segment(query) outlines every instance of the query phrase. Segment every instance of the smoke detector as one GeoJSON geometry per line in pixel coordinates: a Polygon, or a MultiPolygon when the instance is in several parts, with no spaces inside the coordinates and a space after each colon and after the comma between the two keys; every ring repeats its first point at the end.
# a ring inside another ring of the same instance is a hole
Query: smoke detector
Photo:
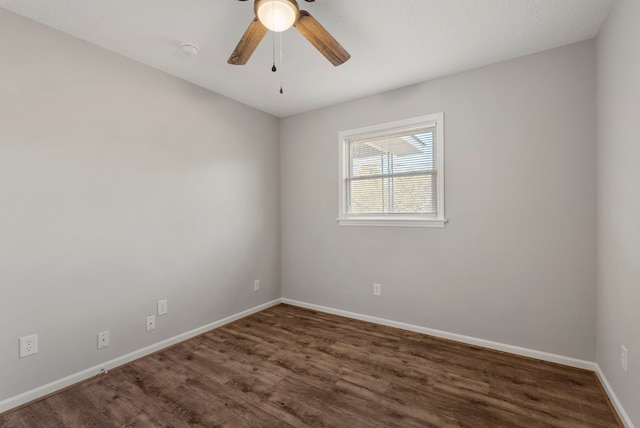
{"type": "Polygon", "coordinates": [[[191,43],[182,43],[180,46],[180,50],[185,54],[189,56],[197,56],[199,53],[200,48],[196,45],[191,43]]]}

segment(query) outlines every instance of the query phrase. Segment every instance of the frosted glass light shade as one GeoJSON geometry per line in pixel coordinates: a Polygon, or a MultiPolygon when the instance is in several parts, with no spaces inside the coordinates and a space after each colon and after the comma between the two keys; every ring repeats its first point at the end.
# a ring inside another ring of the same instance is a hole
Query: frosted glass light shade
{"type": "Polygon", "coordinates": [[[298,18],[299,12],[297,5],[293,0],[262,0],[255,3],[255,13],[261,23],[268,29],[275,32],[283,32],[290,28],[298,18]]]}

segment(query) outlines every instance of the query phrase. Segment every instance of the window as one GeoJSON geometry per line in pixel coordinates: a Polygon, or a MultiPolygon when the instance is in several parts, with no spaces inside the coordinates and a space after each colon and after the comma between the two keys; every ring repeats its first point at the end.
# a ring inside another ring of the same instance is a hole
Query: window
{"type": "Polygon", "coordinates": [[[443,152],[444,126],[443,112],[432,115],[359,129],[340,132],[340,209],[338,221],[342,225],[443,227],[446,221],[444,217],[444,165],[443,152]]]}

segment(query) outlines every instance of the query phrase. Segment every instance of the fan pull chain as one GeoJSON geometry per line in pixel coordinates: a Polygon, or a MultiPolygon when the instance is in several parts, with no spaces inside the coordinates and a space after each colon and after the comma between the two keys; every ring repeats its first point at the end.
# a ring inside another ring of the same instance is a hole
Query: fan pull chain
{"type": "Polygon", "coordinates": [[[275,32],[272,32],[272,41],[273,65],[271,69],[272,72],[276,72],[277,71],[276,62],[276,48],[275,44],[276,44],[275,36],[275,32]]]}
{"type": "MultiPolygon", "coordinates": [[[[279,33],[279,38],[280,60],[280,66],[282,67],[283,62],[282,47],[282,33],[279,33]]],[[[284,93],[283,89],[282,80],[282,73],[280,76],[280,89],[279,93],[282,94],[284,93]]]]}
{"type": "MultiPolygon", "coordinates": [[[[277,71],[276,62],[276,45],[275,32],[272,31],[272,41],[273,65],[271,69],[272,73],[277,71]]],[[[272,22],[276,23],[275,22],[275,6],[272,1],[272,22]]]]}

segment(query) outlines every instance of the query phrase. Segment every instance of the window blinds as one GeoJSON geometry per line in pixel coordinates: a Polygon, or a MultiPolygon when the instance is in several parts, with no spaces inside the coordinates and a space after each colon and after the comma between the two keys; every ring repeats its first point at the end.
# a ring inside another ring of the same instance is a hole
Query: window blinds
{"type": "Polygon", "coordinates": [[[351,214],[435,214],[437,210],[437,188],[436,153],[434,139],[436,128],[435,124],[427,126],[362,136],[357,136],[346,140],[348,163],[345,178],[345,192],[347,212],[351,214]]]}

